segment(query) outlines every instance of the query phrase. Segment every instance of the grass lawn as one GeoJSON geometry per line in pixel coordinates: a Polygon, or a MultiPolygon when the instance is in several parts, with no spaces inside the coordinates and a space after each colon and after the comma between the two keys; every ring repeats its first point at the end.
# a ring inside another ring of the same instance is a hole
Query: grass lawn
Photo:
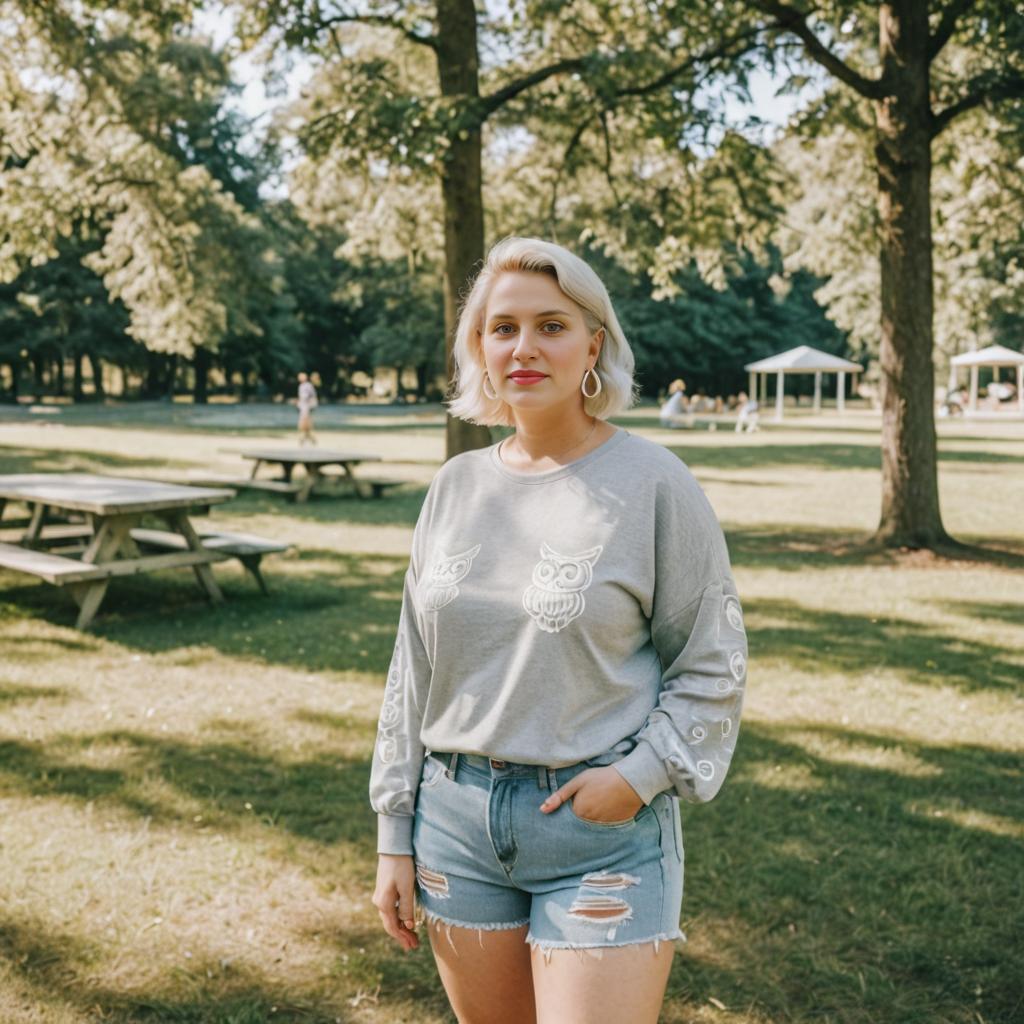
{"type": "MultiPolygon", "coordinates": [[[[318,412],[322,443],[384,455],[409,484],[380,502],[328,498],[297,507],[274,495],[247,494],[213,512],[214,523],[292,541],[296,549],[263,563],[272,594],[265,599],[234,564],[214,567],[228,601],[211,609],[188,571],[114,581],[92,632],[78,633],[69,595],[0,570],[0,1023],[155,1022],[364,1022],[426,1024],[451,1020],[427,948],[403,957],[380,930],[372,905],[375,828],[365,797],[369,762],[413,522],[443,450],[443,423],[435,410],[318,412]]],[[[720,797],[706,807],[683,806],[687,859],[683,930],[662,1021],[723,1023],[828,1022],[1010,1024],[1024,1017],[1024,423],[941,423],[940,475],[946,525],[956,536],[1008,554],[953,562],[919,554],[873,555],[857,544],[875,525],[880,493],[877,418],[858,413],[843,421],[804,417],[754,435],[660,430],[649,408],[624,417],[621,424],[672,447],[698,475],[726,528],[750,634],[749,695],[734,770],[720,797]]],[[[257,443],[292,443],[283,419],[253,409],[203,411],[157,405],[1,415],[0,472],[77,471],[181,477],[192,467],[239,471],[238,449],[257,443]]]]}

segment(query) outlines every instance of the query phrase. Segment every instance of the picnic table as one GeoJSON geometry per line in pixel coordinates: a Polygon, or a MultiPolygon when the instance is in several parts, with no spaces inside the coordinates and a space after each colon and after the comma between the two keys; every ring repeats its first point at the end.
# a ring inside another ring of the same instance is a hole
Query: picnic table
{"type": "Polygon", "coordinates": [[[249,482],[257,486],[267,483],[283,485],[297,502],[306,502],[314,492],[322,489],[332,477],[324,473],[325,466],[338,466],[342,470],[341,479],[350,485],[353,492],[360,497],[379,497],[389,487],[398,485],[401,481],[361,478],[355,475],[354,468],[365,462],[381,462],[379,456],[308,447],[287,449],[279,448],[245,450],[239,453],[244,458],[253,461],[249,482]],[[258,479],[258,473],[263,465],[280,466],[281,478],[268,481],[258,479]],[[293,480],[294,469],[301,465],[306,473],[297,480],[293,480]]]}
{"type": "Polygon", "coordinates": [[[87,474],[44,473],[0,475],[0,532],[20,531],[14,543],[0,542],[0,566],[33,575],[55,586],[67,586],[79,607],[77,628],[86,628],[99,610],[111,578],[191,566],[202,589],[214,603],[225,600],[209,566],[215,562],[237,557],[265,591],[265,585],[259,572],[259,559],[268,552],[285,550],[288,545],[249,535],[210,531],[197,532],[190,517],[236,497],[233,490],[176,485],[147,480],[87,474]],[[4,517],[11,504],[27,505],[28,517],[4,517]],[[142,527],[143,517],[156,518],[166,524],[163,530],[142,527]]]}

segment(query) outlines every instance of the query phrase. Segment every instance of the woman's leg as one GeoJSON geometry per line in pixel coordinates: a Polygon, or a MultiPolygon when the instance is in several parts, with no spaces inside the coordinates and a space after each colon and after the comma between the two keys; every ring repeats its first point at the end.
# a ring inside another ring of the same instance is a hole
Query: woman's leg
{"type": "Polygon", "coordinates": [[[443,985],[459,1024],[534,1024],[535,1014],[530,948],[525,941],[528,925],[511,929],[481,930],[446,925],[440,922],[427,923],[431,945],[443,985]]]}
{"type": "Polygon", "coordinates": [[[663,1001],[674,952],[673,941],[662,941],[656,951],[653,943],[591,949],[534,949],[532,953],[533,983],[537,1009],[536,1024],[656,1024],[663,1001]]]}

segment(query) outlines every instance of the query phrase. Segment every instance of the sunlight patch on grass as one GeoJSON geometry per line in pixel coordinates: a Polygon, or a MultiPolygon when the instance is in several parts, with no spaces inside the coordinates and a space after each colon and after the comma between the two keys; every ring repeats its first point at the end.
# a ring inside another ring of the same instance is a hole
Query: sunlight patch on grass
{"type": "Polygon", "coordinates": [[[822,771],[828,772],[823,764],[836,764],[853,765],[915,778],[939,777],[943,774],[941,768],[913,754],[894,739],[890,745],[884,742],[870,743],[844,737],[840,733],[836,736],[794,729],[785,731],[787,741],[797,744],[811,756],[823,763],[822,771]]]}
{"type": "Polygon", "coordinates": [[[1024,821],[1012,819],[1006,816],[987,813],[972,809],[937,806],[911,806],[907,811],[929,818],[947,819],[963,828],[980,830],[991,834],[1020,840],[1024,838],[1024,821]]]}

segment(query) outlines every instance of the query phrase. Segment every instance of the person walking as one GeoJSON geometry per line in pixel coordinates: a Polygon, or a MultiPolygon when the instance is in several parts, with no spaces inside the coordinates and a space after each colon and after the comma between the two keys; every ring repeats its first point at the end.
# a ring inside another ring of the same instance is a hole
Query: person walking
{"type": "Polygon", "coordinates": [[[316,445],[316,439],[313,430],[312,412],[318,407],[318,398],[316,388],[314,384],[306,373],[298,373],[298,392],[297,396],[298,416],[299,445],[307,444],[316,445]]]}
{"type": "Polygon", "coordinates": [[[662,1004],[679,929],[684,869],[679,800],[707,802],[719,791],[735,749],[746,674],[747,638],[722,532],[710,504],[684,464],[664,448],[606,422],[634,401],[633,358],[602,281],[584,261],[549,241],[509,237],[492,248],[460,314],[455,345],[456,381],[450,413],[482,425],[508,424],[516,431],[498,444],[449,459],[432,481],[417,523],[371,766],[369,802],[378,815],[378,870],[373,900],[385,930],[406,952],[417,948],[423,923],[448,999],[462,1024],[655,1024],[662,1004]]]}

